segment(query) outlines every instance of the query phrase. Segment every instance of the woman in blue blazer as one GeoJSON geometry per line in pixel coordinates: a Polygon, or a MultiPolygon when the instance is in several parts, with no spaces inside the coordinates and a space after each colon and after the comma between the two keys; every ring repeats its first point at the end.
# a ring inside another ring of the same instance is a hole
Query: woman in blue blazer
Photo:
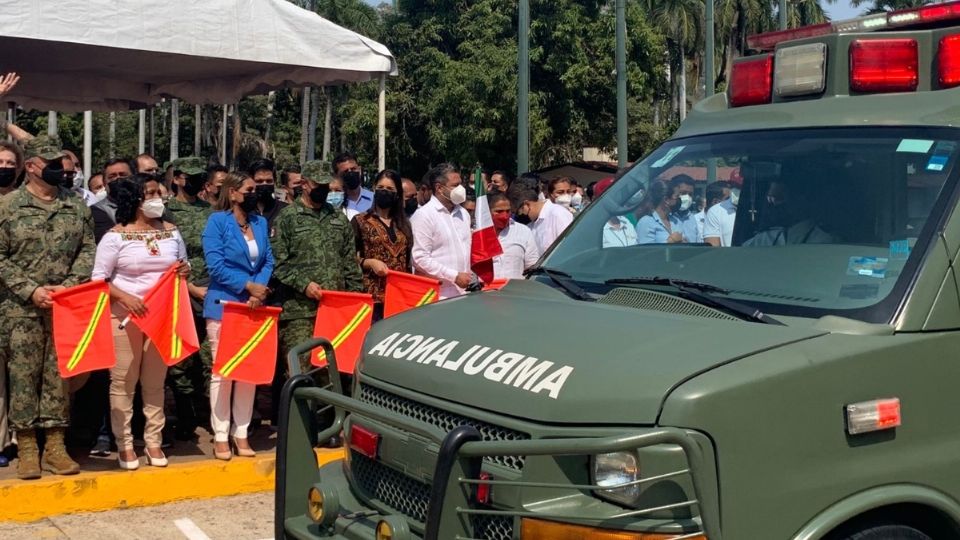
{"type": "MultiPolygon", "coordinates": [[[[219,340],[223,308],[219,301],[245,302],[252,308],[261,307],[269,292],[267,285],[274,267],[274,260],[270,246],[267,220],[256,214],[257,196],[253,179],[245,173],[231,173],[224,182],[214,212],[208,219],[202,238],[202,244],[210,281],[204,301],[204,316],[206,320],[208,338],[215,358],[219,340]]],[[[232,446],[238,456],[255,456],[247,440],[247,431],[251,421],[256,385],[227,380],[214,373],[210,383],[211,422],[214,432],[214,448],[217,459],[230,460],[232,446]],[[232,398],[232,427],[231,422],[231,394],[232,398]]]]}

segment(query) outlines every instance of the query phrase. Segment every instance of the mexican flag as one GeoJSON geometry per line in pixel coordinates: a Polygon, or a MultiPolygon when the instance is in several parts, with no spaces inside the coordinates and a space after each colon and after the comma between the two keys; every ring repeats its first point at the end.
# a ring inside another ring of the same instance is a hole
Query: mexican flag
{"type": "Polygon", "coordinates": [[[489,284],[494,280],[493,258],[504,253],[495,230],[489,205],[487,201],[485,186],[482,179],[481,169],[478,165],[474,175],[476,199],[475,218],[475,228],[472,234],[471,259],[471,268],[484,283],[489,284]]]}

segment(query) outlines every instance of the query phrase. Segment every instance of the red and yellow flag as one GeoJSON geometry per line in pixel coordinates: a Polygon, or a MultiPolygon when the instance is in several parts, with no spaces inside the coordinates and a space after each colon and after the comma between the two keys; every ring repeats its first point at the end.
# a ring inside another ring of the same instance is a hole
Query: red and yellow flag
{"type": "Polygon", "coordinates": [[[412,308],[436,302],[439,298],[440,282],[435,279],[401,272],[389,271],[386,281],[384,308],[384,318],[389,317],[412,308]]]}
{"type": "Polygon", "coordinates": [[[100,369],[109,369],[115,365],[114,343],[110,324],[111,318],[109,295],[109,285],[102,279],[55,292],[51,295],[53,302],[53,336],[58,359],[58,366],[61,377],[66,378],[82,373],[100,369]]]}
{"type": "Polygon", "coordinates": [[[186,280],[175,272],[175,264],[160,277],[155,286],[144,296],[143,301],[147,309],[146,315],[142,317],[132,316],[131,320],[149,337],[160,353],[163,360],[168,366],[175,365],[199,350],[199,342],[187,290],[186,280]]]}
{"type": "MultiPolygon", "coordinates": [[[[360,357],[363,340],[372,323],[373,300],[370,294],[330,291],[324,290],[322,295],[315,323],[314,336],[327,338],[334,347],[338,370],[342,373],[352,374],[356,363],[360,357]]],[[[312,366],[322,367],[327,365],[326,355],[322,348],[314,349],[311,359],[312,366]]]]}
{"type": "Polygon", "coordinates": [[[485,291],[491,291],[498,290],[504,287],[509,281],[509,279],[501,278],[497,278],[488,283],[485,283],[483,289],[485,291]]]}
{"type": "Polygon", "coordinates": [[[250,309],[246,303],[223,302],[223,314],[221,334],[212,371],[227,379],[254,384],[267,384],[273,380],[276,364],[278,341],[278,322],[281,308],[269,307],[250,309]]]}

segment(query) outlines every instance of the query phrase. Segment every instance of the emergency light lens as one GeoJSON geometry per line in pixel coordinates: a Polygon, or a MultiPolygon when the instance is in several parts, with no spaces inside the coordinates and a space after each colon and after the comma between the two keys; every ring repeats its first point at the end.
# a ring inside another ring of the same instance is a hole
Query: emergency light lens
{"type": "Polygon", "coordinates": [[[773,57],[769,55],[763,55],[735,63],[732,71],[730,101],[731,106],[736,107],[769,103],[771,99],[772,91],[773,57]]]}
{"type": "Polygon", "coordinates": [[[748,36],[747,41],[748,47],[755,50],[764,51],[773,50],[778,43],[785,41],[822,36],[833,32],[833,26],[829,23],[820,23],[822,24],[812,25],[794,29],[782,30],[748,36]]]}
{"type": "Polygon", "coordinates": [[[380,435],[372,431],[357,424],[352,424],[350,430],[350,447],[366,457],[373,459],[377,458],[379,439],[380,441],[380,435]]]}
{"type": "Polygon", "coordinates": [[[890,429],[900,426],[901,422],[900,402],[898,398],[888,398],[851,404],[846,406],[847,432],[852,435],[890,429]]]}
{"type": "Polygon", "coordinates": [[[887,26],[889,17],[885,14],[872,16],[862,17],[839,22],[833,24],[833,31],[837,33],[848,33],[881,29],[887,26]]]}
{"type": "Polygon", "coordinates": [[[877,93],[882,92],[892,92],[915,91],[918,85],[918,52],[917,41],[913,39],[884,39],[880,40],[856,40],[850,44],[850,87],[852,91],[877,93]]]}
{"type": "Polygon", "coordinates": [[[777,95],[781,97],[788,97],[819,93],[824,91],[825,85],[826,46],[823,42],[783,48],[776,51],[774,66],[775,70],[774,78],[777,95]]]}
{"type": "Polygon", "coordinates": [[[960,35],[953,35],[942,38],[939,43],[938,60],[939,81],[940,87],[949,88],[960,85],[960,35]]]}

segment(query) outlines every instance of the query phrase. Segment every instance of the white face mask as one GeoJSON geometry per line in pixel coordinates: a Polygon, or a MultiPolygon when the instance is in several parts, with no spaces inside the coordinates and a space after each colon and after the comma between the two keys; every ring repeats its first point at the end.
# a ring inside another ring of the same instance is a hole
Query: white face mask
{"type": "Polygon", "coordinates": [[[680,200],[680,207],[679,207],[681,211],[687,211],[691,207],[693,200],[692,196],[688,194],[681,194],[679,198],[680,200]]]}
{"type": "Polygon", "coordinates": [[[142,204],[141,208],[145,217],[153,219],[159,218],[163,215],[165,207],[163,200],[159,198],[155,198],[144,201],[142,204]]]}
{"type": "Polygon", "coordinates": [[[107,191],[106,189],[102,189],[93,193],[95,202],[99,202],[107,198],[107,191]]]}
{"type": "Polygon", "coordinates": [[[538,195],[538,201],[542,201],[546,200],[546,198],[543,192],[539,192],[538,195]]]}
{"type": "Polygon", "coordinates": [[[571,200],[571,206],[576,209],[580,209],[583,204],[583,196],[578,192],[573,194],[571,200]]]}
{"type": "Polygon", "coordinates": [[[460,185],[450,190],[449,195],[449,201],[455,205],[459,205],[465,203],[467,194],[466,189],[463,185],[460,185]]]}
{"type": "Polygon", "coordinates": [[[567,194],[557,196],[554,202],[558,205],[566,207],[570,207],[572,203],[572,195],[567,194]]]}
{"type": "Polygon", "coordinates": [[[730,190],[731,191],[729,199],[731,203],[736,208],[738,205],[740,194],[740,189],[736,188],[730,190]]]}

